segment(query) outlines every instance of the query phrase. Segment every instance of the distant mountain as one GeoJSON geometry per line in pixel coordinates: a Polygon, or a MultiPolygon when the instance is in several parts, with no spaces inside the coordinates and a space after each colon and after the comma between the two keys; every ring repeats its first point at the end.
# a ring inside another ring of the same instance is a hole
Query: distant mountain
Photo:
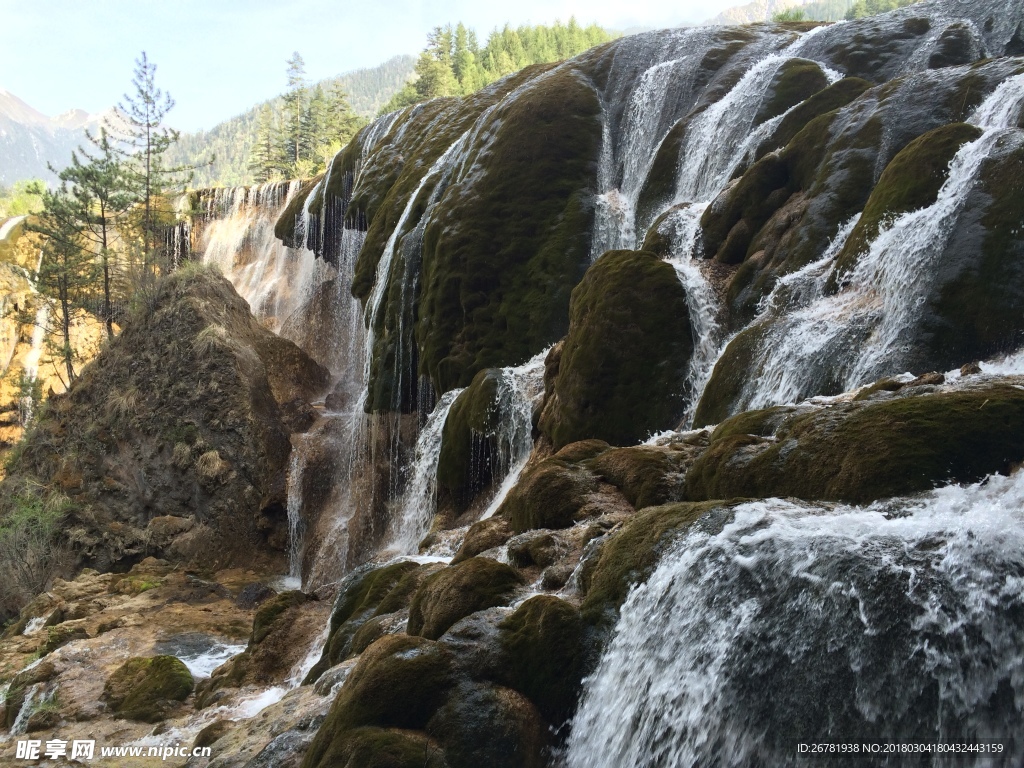
{"type": "Polygon", "coordinates": [[[41,113],[16,96],[0,88],[0,185],[9,185],[18,180],[36,178],[54,182],[55,178],[47,169],[47,162],[61,169],[69,163],[71,151],[84,141],[84,129],[97,127],[102,121],[102,115],[91,115],[82,110],[73,110],[51,118],[41,113]]]}
{"type": "MultiPolygon", "coordinates": [[[[256,105],[245,113],[220,123],[209,130],[182,135],[179,141],[168,154],[168,163],[176,165],[198,165],[212,155],[216,158],[213,164],[197,168],[192,186],[201,187],[221,185],[244,185],[253,182],[248,168],[250,151],[260,109],[267,103],[279,108],[281,96],[267,101],[256,105]]],[[[312,84],[327,87],[337,82],[346,91],[353,109],[362,116],[371,118],[413,77],[416,56],[407,55],[395,57],[376,67],[358,70],[312,84]]]]}

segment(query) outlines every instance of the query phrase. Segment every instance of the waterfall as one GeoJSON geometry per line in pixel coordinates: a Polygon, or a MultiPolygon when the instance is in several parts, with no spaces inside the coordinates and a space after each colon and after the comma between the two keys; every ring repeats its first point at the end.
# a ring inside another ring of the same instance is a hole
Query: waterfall
{"type": "Polygon", "coordinates": [[[436,510],[436,477],[440,456],[443,430],[450,409],[463,389],[453,389],[442,396],[429,416],[417,439],[413,461],[408,470],[410,477],[403,494],[397,506],[397,513],[393,519],[393,531],[391,543],[385,548],[399,554],[415,554],[419,543],[428,532],[436,510]]]}
{"type": "MultiPolygon", "coordinates": [[[[204,263],[216,265],[249,304],[254,314],[277,333],[287,318],[305,303],[314,287],[329,276],[329,268],[306,248],[287,248],[274,235],[274,226],[281,213],[301,187],[301,182],[270,182],[253,188],[233,188],[210,190],[204,202],[204,220],[201,225],[196,247],[204,263]]],[[[309,214],[307,206],[300,224],[304,231],[308,226],[309,214]]]]}
{"type": "MultiPolygon", "coordinates": [[[[1019,708],[1024,695],[1019,639],[1024,631],[1024,472],[966,487],[951,486],[914,498],[881,502],[868,507],[818,506],[771,499],[719,510],[700,520],[666,553],[648,582],[633,589],[596,671],[587,683],[568,743],[567,767],[798,764],[798,742],[1002,742],[1005,750],[997,764],[1019,764],[1024,757],[1019,708]]],[[[931,765],[959,765],[960,756],[934,756],[931,765]]]]}
{"type": "Polygon", "coordinates": [[[497,394],[498,427],[496,436],[498,448],[494,477],[503,477],[502,483],[480,519],[489,518],[495,513],[519,479],[533,449],[533,413],[542,400],[544,392],[544,365],[549,349],[545,349],[520,366],[502,369],[497,394]]]}
{"type": "MultiPolygon", "coordinates": [[[[1002,139],[1020,130],[1014,127],[1024,102],[1024,74],[1005,79],[985,100],[969,121],[984,130],[977,140],[964,144],[951,162],[949,174],[933,205],[901,215],[883,227],[849,274],[841,276],[841,289],[833,295],[825,295],[826,276],[819,272],[814,300],[802,307],[787,306],[785,316],[768,325],[751,369],[757,375],[750,377],[735,411],[798,401],[816,393],[827,379],[837,379],[846,391],[902,369],[913,341],[908,333],[927,299],[936,258],[941,257],[982,166],[1002,139]]],[[[823,262],[838,254],[853,225],[848,224],[830,247],[823,262]]]]}

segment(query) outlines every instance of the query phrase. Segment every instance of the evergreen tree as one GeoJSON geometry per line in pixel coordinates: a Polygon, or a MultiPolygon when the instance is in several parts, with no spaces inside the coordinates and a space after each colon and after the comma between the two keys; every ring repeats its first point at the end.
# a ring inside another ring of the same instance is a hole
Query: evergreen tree
{"type": "Polygon", "coordinates": [[[280,146],[293,175],[295,169],[303,158],[305,117],[307,96],[304,61],[297,50],[287,62],[287,83],[288,89],[284,96],[284,129],[280,146]]]}
{"type": "Polygon", "coordinates": [[[51,304],[51,317],[56,317],[58,333],[54,334],[50,328],[46,329],[48,345],[53,359],[60,360],[65,372],[61,377],[67,388],[75,379],[77,358],[72,341],[72,329],[76,318],[83,309],[96,278],[96,263],[85,239],[82,222],[88,217],[80,200],[69,191],[65,184],[55,192],[45,192],[43,198],[43,211],[27,226],[28,230],[42,236],[40,266],[35,278],[35,286],[40,296],[51,304]]]}
{"type": "Polygon", "coordinates": [[[174,105],[174,100],[155,85],[156,64],[150,63],[144,51],[136,63],[132,81],[134,92],[126,95],[118,105],[119,124],[107,124],[117,140],[127,148],[118,151],[129,159],[126,178],[141,207],[141,220],[138,228],[143,270],[156,269],[157,247],[159,240],[159,199],[171,186],[189,184],[192,166],[166,167],[163,161],[164,154],[178,139],[179,133],[163,125],[164,119],[174,105]]]}
{"type": "Polygon", "coordinates": [[[276,122],[271,104],[267,102],[260,110],[248,166],[255,183],[263,183],[282,176],[284,167],[280,153],[276,122]]]}
{"type": "Polygon", "coordinates": [[[114,248],[115,222],[128,211],[135,200],[129,190],[129,180],[126,169],[111,142],[106,128],[102,128],[96,137],[87,131],[86,136],[92,147],[93,154],[82,148],[72,154],[71,165],[59,173],[59,178],[71,186],[70,191],[78,204],[79,226],[84,239],[98,255],[101,269],[103,305],[102,314],[108,337],[113,339],[113,273],[117,254],[114,248]]]}

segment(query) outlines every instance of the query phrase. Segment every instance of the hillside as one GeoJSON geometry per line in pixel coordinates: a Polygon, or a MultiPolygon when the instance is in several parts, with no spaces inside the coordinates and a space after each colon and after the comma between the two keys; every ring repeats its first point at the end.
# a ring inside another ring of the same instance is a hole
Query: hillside
{"type": "MultiPolygon", "coordinates": [[[[250,153],[261,108],[268,103],[279,109],[282,101],[280,97],[258,104],[242,114],[218,124],[209,130],[182,134],[180,140],[167,154],[168,162],[175,165],[198,165],[192,186],[197,187],[242,185],[251,183],[252,175],[249,169],[250,153]],[[216,159],[213,165],[199,165],[212,156],[216,159]]],[[[364,117],[371,117],[398,92],[413,75],[415,60],[414,56],[397,56],[376,67],[361,69],[312,84],[326,87],[336,83],[344,89],[355,112],[364,117]]]]}

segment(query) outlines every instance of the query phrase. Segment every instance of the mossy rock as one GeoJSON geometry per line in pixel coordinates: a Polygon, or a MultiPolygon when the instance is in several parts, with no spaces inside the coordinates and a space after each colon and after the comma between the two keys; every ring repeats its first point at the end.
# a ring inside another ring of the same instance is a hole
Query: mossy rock
{"type": "Polygon", "coordinates": [[[806,499],[867,503],[884,498],[929,490],[942,484],[975,482],[990,474],[1007,472],[1024,458],[1024,392],[1010,385],[997,385],[984,388],[841,404],[809,413],[797,413],[781,425],[772,440],[732,431],[728,421],[720,427],[723,433],[691,467],[686,478],[687,495],[692,499],[788,496],[806,499]]]}
{"type": "MultiPolygon", "coordinates": [[[[405,765],[405,752],[392,753],[389,739],[380,728],[422,729],[445,700],[453,683],[451,654],[441,645],[423,638],[404,635],[392,635],[379,639],[363,653],[339,692],[303,761],[304,767],[350,765],[354,742],[360,741],[358,728],[375,726],[372,732],[384,739],[366,753],[367,762],[354,763],[360,766],[376,764],[369,761],[372,754],[388,755],[396,762],[381,762],[380,765],[405,765]]],[[[426,755],[421,742],[417,765],[423,765],[426,755]]]]}
{"type": "Polygon", "coordinates": [[[26,697],[27,690],[31,685],[47,682],[57,675],[56,669],[51,661],[43,660],[38,664],[19,673],[10,681],[0,712],[4,715],[0,721],[6,730],[10,730],[18,718],[26,697]]]}
{"type": "Polygon", "coordinates": [[[597,490],[598,484],[593,474],[584,468],[553,456],[530,467],[525,471],[496,512],[496,516],[507,518],[512,531],[519,533],[537,528],[562,529],[571,527],[577,520],[577,514],[587,501],[587,495],[597,490]]]}
{"type": "Polygon", "coordinates": [[[298,590],[292,590],[277,595],[260,606],[255,615],[250,640],[250,645],[259,644],[278,628],[277,626],[281,621],[286,620],[288,612],[292,609],[305,603],[309,600],[308,596],[298,590]]]}
{"type": "Polygon", "coordinates": [[[616,486],[633,506],[638,509],[683,500],[682,479],[686,469],[682,454],[667,447],[645,446],[633,446],[624,448],[615,448],[602,453],[588,463],[589,469],[601,479],[616,486]]]}
{"type": "Polygon", "coordinates": [[[517,571],[505,564],[483,557],[475,557],[442,570],[424,580],[412,600],[408,625],[408,633],[436,640],[459,620],[476,612],[488,608],[507,604],[518,587],[522,586],[523,580],[517,571]]]}
{"type": "Polygon", "coordinates": [[[551,742],[547,727],[531,701],[515,690],[496,686],[470,683],[455,688],[447,701],[427,725],[427,732],[435,736],[444,746],[446,759],[450,768],[476,768],[483,766],[498,768],[543,768],[549,764],[545,752],[551,742]]]}
{"type": "Polygon", "coordinates": [[[787,146],[798,133],[814,119],[844,107],[872,87],[872,83],[862,79],[846,77],[811,96],[797,106],[785,116],[768,140],[758,149],[757,159],[773,149],[787,146]]]}
{"type": "Polygon", "coordinates": [[[587,267],[601,136],[600,100],[586,77],[565,65],[536,80],[512,100],[506,101],[493,112],[482,134],[494,133],[476,152],[487,153],[480,172],[447,189],[442,205],[432,216],[424,232],[422,286],[416,333],[420,373],[427,375],[438,392],[468,385],[478,370],[521,363],[565,335],[570,293],[587,267]]]}
{"type": "Polygon", "coordinates": [[[757,350],[764,339],[765,329],[756,325],[743,330],[729,343],[716,364],[695,411],[693,426],[697,428],[720,423],[731,415],[733,406],[741,396],[757,350]]]}
{"type": "Polygon", "coordinates": [[[950,25],[943,31],[935,45],[934,51],[929,58],[928,65],[929,69],[959,66],[971,63],[980,57],[973,30],[965,23],[955,23],[950,25]]]}
{"type": "Polygon", "coordinates": [[[850,271],[875,238],[884,222],[901,214],[928,206],[934,203],[942,186],[948,177],[950,162],[963,145],[978,138],[982,131],[973,125],[954,123],[930,131],[912,142],[894,157],[883,172],[868,201],[860,220],[848,239],[836,263],[834,274],[838,276],[850,271]]]}
{"type": "Polygon", "coordinates": [[[302,213],[307,200],[314,191],[318,183],[322,178],[322,174],[304,183],[279,216],[275,224],[274,231],[275,236],[287,246],[295,248],[305,248],[305,237],[302,238],[302,242],[297,242],[295,236],[296,225],[302,213]]]}
{"type": "Polygon", "coordinates": [[[769,437],[775,435],[781,426],[794,414],[800,412],[797,408],[790,406],[777,406],[769,408],[747,411],[730,418],[718,425],[711,435],[712,442],[724,439],[736,435],[752,435],[762,437],[769,437]]]}
{"type": "Polygon", "coordinates": [[[497,514],[489,518],[478,521],[469,528],[458,551],[450,563],[454,565],[505,543],[514,535],[507,519],[497,514]]]}
{"type": "Polygon", "coordinates": [[[619,608],[634,585],[645,581],[657,565],[670,543],[709,510],[722,506],[720,502],[706,503],[679,503],[645,509],[627,521],[602,544],[599,555],[585,566],[581,574],[581,587],[585,597],[580,610],[585,623],[607,630],[611,628],[617,619],[619,608]]]}
{"type": "Polygon", "coordinates": [[[554,396],[549,399],[539,421],[539,429],[550,438],[556,450],[574,442],[590,438],[600,439],[614,445],[635,444],[653,433],[676,426],[686,409],[683,384],[694,347],[686,294],[673,268],[650,253],[630,251],[612,251],[600,256],[573,292],[569,328],[554,386],[554,396]]]}
{"type": "Polygon", "coordinates": [[[789,59],[780,67],[762,101],[760,109],[754,123],[759,124],[783,114],[790,109],[825,89],[829,86],[828,78],[817,63],[804,59],[789,59]]]}
{"type": "Polygon", "coordinates": [[[366,567],[351,574],[343,581],[330,618],[329,633],[321,657],[304,680],[304,684],[312,684],[329,668],[345,660],[355,653],[353,646],[354,637],[362,625],[372,617],[402,609],[407,605],[418,581],[416,577],[423,578],[424,567],[410,561],[401,561],[380,567],[366,567]]]}
{"type": "Polygon", "coordinates": [[[302,763],[303,768],[449,768],[441,747],[422,734],[402,730],[364,727],[334,733],[329,742],[321,729],[314,741],[315,752],[311,749],[302,763]]]}
{"type": "Polygon", "coordinates": [[[187,699],[194,689],[194,681],[191,674],[182,661],[173,656],[137,657],[128,660],[109,677],[104,686],[102,698],[116,715],[126,719],[152,723],[161,721],[179,704],[187,699]]]}
{"type": "Polygon", "coordinates": [[[506,661],[506,683],[528,697],[550,723],[556,726],[568,719],[574,711],[583,677],[588,668],[588,654],[584,623],[577,609],[565,601],[550,595],[541,595],[529,599],[499,625],[499,639],[506,661]]]}
{"type": "Polygon", "coordinates": [[[477,373],[470,385],[456,399],[450,409],[442,431],[442,440],[437,469],[437,483],[439,502],[451,506],[459,513],[465,511],[480,492],[492,484],[497,449],[496,432],[498,425],[497,395],[502,373],[497,369],[486,369],[477,373]]]}

